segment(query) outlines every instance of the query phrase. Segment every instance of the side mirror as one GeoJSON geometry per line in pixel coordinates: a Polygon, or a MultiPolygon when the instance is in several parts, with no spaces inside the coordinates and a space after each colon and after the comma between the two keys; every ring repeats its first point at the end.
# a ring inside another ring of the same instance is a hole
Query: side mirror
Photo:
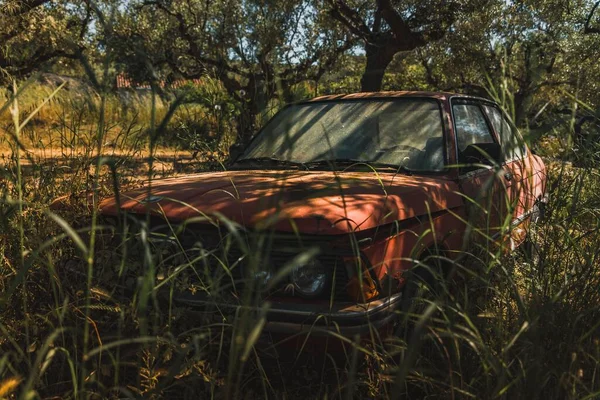
{"type": "Polygon", "coordinates": [[[233,162],[242,154],[244,150],[244,146],[240,143],[233,143],[229,148],[229,162],[233,162]]]}
{"type": "Polygon", "coordinates": [[[501,146],[497,143],[480,143],[478,144],[472,144],[467,146],[464,151],[461,152],[459,158],[459,164],[463,165],[461,168],[461,172],[466,172],[480,168],[480,167],[470,164],[477,164],[492,165],[501,162],[502,155],[501,154],[501,146]]]}

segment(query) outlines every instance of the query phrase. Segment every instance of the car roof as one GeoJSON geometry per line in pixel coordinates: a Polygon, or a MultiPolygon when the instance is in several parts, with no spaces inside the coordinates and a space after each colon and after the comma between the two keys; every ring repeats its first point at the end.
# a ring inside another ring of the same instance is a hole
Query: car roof
{"type": "Polygon", "coordinates": [[[456,93],[448,92],[413,91],[381,91],[379,92],[363,92],[347,94],[326,95],[317,97],[303,101],[300,103],[311,102],[315,102],[337,100],[349,100],[358,99],[381,98],[390,98],[413,97],[433,98],[441,100],[445,100],[451,97],[457,97],[474,99],[489,102],[494,102],[491,100],[480,97],[456,93]]]}

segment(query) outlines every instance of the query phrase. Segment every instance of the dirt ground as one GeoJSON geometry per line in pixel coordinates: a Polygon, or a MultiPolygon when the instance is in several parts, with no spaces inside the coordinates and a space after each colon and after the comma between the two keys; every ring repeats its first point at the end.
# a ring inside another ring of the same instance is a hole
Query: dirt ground
{"type": "MultiPolygon", "coordinates": [[[[169,174],[188,173],[217,168],[223,155],[203,153],[194,158],[192,152],[178,149],[160,148],[155,150],[151,157],[148,150],[123,150],[106,146],[102,150],[101,157],[105,157],[116,165],[120,173],[127,176],[140,176],[147,174],[151,160],[154,174],[169,174]]],[[[87,166],[93,174],[97,158],[97,150],[80,148],[71,149],[51,148],[38,149],[34,148],[20,152],[20,162],[23,170],[47,167],[64,169],[68,174],[68,170],[80,169],[87,166]]],[[[0,167],[9,167],[15,163],[14,154],[12,150],[0,150],[0,167]]]]}

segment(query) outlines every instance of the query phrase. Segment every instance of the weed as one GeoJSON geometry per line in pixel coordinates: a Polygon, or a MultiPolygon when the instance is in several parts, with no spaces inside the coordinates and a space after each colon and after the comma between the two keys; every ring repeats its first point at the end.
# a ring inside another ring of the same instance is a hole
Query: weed
{"type": "MultiPolygon", "coordinates": [[[[0,350],[0,396],[47,397],[255,398],[259,397],[396,398],[400,397],[487,398],[595,398],[600,392],[597,367],[600,354],[600,262],[600,173],[589,165],[582,169],[563,162],[548,162],[550,199],[546,220],[535,228],[536,257],[518,252],[507,255],[484,245],[452,264],[453,277],[419,284],[419,294],[406,316],[414,327],[404,336],[383,337],[375,332],[365,341],[331,332],[327,348],[341,350],[317,354],[311,351],[311,337],[301,335],[285,338],[261,336],[269,303],[260,295],[268,289],[255,280],[246,282],[238,276],[240,258],[257,271],[262,257],[277,244],[270,235],[247,236],[239,226],[223,217],[218,226],[207,224],[207,217],[197,210],[194,222],[203,222],[214,240],[220,241],[220,253],[198,244],[180,242],[182,226],[163,225],[163,231],[154,230],[149,218],[138,220],[127,218],[104,219],[95,215],[99,198],[138,186],[144,173],[151,182],[159,175],[175,173],[173,164],[159,171],[163,148],[158,147],[169,125],[192,119],[204,128],[192,134],[206,136],[221,123],[204,105],[160,108],[154,99],[152,111],[130,110],[121,114],[111,94],[100,92],[99,98],[77,99],[61,94],[62,90],[48,92],[45,102],[23,108],[18,90],[9,96],[4,108],[12,110],[12,126],[4,126],[11,139],[5,141],[12,155],[4,158],[0,186],[0,350]],[[194,311],[173,300],[176,292],[207,293],[205,312],[194,311]],[[46,205],[62,194],[65,207],[49,211],[46,205]],[[239,296],[231,296],[231,286],[239,285],[239,296]]],[[[284,267],[288,270],[311,254],[312,246],[308,246],[284,267]]],[[[448,258],[434,251],[420,263],[428,267],[448,258]]],[[[223,162],[223,151],[212,155],[202,154],[206,161],[223,162]]],[[[309,334],[319,333],[315,325],[309,334]]]]}

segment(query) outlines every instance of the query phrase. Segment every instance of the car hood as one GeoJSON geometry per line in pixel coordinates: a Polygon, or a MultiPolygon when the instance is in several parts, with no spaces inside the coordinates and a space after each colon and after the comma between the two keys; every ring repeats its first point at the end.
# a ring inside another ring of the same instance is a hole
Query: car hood
{"type": "Polygon", "coordinates": [[[339,234],[370,229],[383,224],[453,208],[463,203],[453,181],[441,178],[370,172],[302,171],[267,171],[245,170],[195,174],[152,181],[150,188],[146,187],[120,194],[119,199],[115,197],[109,198],[100,203],[100,213],[107,215],[117,215],[120,209],[128,212],[141,214],[150,209],[152,213],[160,213],[175,223],[194,217],[231,220],[251,229],[272,229],[284,232],[297,231],[308,234],[339,234]]]}

